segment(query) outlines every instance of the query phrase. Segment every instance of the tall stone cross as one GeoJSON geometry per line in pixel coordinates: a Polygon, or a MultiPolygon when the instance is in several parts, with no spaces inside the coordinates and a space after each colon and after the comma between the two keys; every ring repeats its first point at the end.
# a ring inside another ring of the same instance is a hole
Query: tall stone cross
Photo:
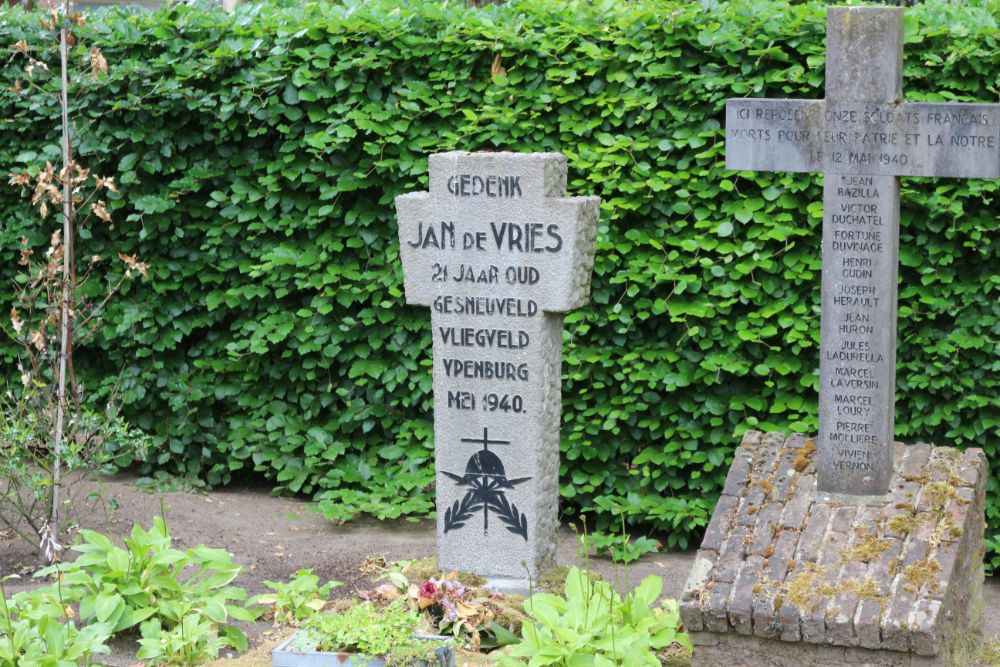
{"type": "Polygon", "coordinates": [[[534,154],[449,152],[429,156],[430,191],[398,196],[396,202],[406,302],[431,308],[438,547],[439,568],[474,572],[503,582],[535,577],[554,562],[558,513],[559,435],[561,404],[562,313],[584,305],[589,297],[600,200],[595,197],[566,197],[566,157],[557,153],[534,154]]]}
{"type": "Polygon", "coordinates": [[[728,100],[726,112],[726,165],[728,169],[825,173],[822,262],[819,425],[817,468],[819,492],[880,496],[888,491],[891,476],[894,410],[899,204],[898,176],[1000,178],[1000,104],[912,104],[902,100],[903,9],[878,7],[832,7],[827,14],[826,99],[813,101],[780,99],[728,100]]]}

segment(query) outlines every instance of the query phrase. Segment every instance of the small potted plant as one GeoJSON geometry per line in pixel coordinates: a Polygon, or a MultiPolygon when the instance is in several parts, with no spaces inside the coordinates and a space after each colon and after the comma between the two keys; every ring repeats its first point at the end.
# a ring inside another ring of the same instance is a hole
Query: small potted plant
{"type": "Polygon", "coordinates": [[[363,601],[340,613],[323,613],[312,616],[295,635],[272,651],[272,666],[277,667],[454,667],[454,652],[449,638],[425,633],[429,629],[421,628],[421,616],[400,602],[381,607],[363,601]]]}

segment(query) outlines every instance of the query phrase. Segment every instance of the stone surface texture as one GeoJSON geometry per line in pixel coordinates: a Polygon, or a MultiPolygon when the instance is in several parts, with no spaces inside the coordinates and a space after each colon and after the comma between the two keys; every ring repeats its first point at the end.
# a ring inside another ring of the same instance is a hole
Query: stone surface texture
{"type": "Polygon", "coordinates": [[[406,302],[431,307],[438,551],[440,569],[468,571],[486,576],[501,590],[544,571],[554,563],[558,522],[558,497],[562,314],[588,302],[600,200],[595,197],[566,197],[567,160],[560,154],[483,153],[451,152],[429,156],[430,192],[411,193],[396,198],[406,302]]]}
{"type": "Polygon", "coordinates": [[[815,444],[810,436],[749,432],[744,437],[682,594],[680,615],[696,646],[693,666],[722,667],[766,664],[771,666],[830,665],[971,665],[978,648],[982,613],[984,502],[987,467],[982,450],[894,444],[895,469],[889,495],[877,503],[856,504],[816,491],[815,444]]]}

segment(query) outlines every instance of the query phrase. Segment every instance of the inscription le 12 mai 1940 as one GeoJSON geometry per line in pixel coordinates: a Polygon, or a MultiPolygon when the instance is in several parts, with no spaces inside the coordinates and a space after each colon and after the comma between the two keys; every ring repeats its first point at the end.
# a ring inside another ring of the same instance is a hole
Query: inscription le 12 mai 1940
{"type": "Polygon", "coordinates": [[[726,111],[726,161],[728,169],[825,173],[822,255],[819,433],[817,467],[819,491],[860,495],[886,494],[892,472],[898,261],[899,196],[897,176],[1000,178],[1000,104],[913,104],[902,100],[902,9],[873,7],[835,7],[828,9],[827,34],[826,93],[825,100],[753,99],[728,100],[726,111]]]}
{"type": "Polygon", "coordinates": [[[594,197],[566,198],[566,159],[560,154],[477,153],[455,152],[429,156],[430,190],[396,198],[406,301],[431,308],[439,564],[443,570],[458,569],[499,579],[516,580],[533,577],[553,563],[556,546],[562,326],[562,313],[587,303],[600,201],[594,197]]]}

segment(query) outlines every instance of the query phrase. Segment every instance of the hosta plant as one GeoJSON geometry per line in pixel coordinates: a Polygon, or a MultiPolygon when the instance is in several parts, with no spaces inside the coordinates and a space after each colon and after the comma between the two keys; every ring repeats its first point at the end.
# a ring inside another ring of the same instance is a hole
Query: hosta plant
{"type": "Polygon", "coordinates": [[[246,591],[230,584],[241,571],[226,550],[199,546],[182,551],[174,548],[168,528],[162,517],[155,517],[148,531],[139,525],[134,526],[130,537],[124,540],[125,548],[118,547],[105,535],[87,529],[80,532],[81,542],[71,548],[80,554],[76,560],[42,569],[36,576],[53,576],[61,583],[64,598],[78,601],[80,622],[107,623],[114,634],[138,626],[143,637],[150,639],[196,627],[203,628],[202,639],[245,651],[247,638],[230,621],[253,621],[257,614],[238,603],[246,599],[246,591]]]}
{"type": "Polygon", "coordinates": [[[579,664],[597,667],[659,667],[658,652],[676,643],[691,649],[690,638],[680,631],[679,609],[676,601],[656,602],[662,592],[662,578],[655,576],[646,577],[634,591],[623,597],[605,581],[592,579],[576,567],[570,569],[565,582],[565,597],[539,592],[525,601],[524,608],[534,622],[523,624],[523,641],[511,650],[511,655],[501,657],[500,664],[507,666],[528,665],[532,667],[574,667],[579,664]]]}
{"type": "Polygon", "coordinates": [[[72,617],[72,609],[61,596],[57,588],[46,588],[23,592],[7,599],[0,581],[0,667],[70,667],[93,664],[94,655],[109,653],[107,642],[111,634],[111,627],[105,623],[92,623],[78,628],[72,617]]]}
{"type": "Polygon", "coordinates": [[[287,583],[264,580],[263,583],[274,592],[256,596],[249,602],[271,608],[274,622],[276,624],[297,625],[323,609],[326,605],[328,597],[332,589],[341,586],[342,582],[328,581],[320,587],[319,583],[320,579],[311,569],[302,569],[297,571],[287,583]]]}

